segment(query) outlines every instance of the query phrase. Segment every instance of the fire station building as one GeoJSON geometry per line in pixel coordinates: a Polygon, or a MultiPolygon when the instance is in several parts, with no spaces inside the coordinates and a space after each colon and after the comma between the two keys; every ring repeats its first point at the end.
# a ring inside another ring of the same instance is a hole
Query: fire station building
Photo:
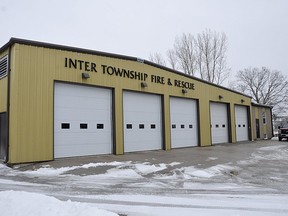
{"type": "Polygon", "coordinates": [[[263,106],[251,103],[251,97],[235,91],[202,80],[142,59],[90,50],[12,38],[9,42],[0,48],[0,158],[7,163],[11,164],[53,160],[58,158],[107,154],[121,155],[130,152],[156,150],[166,150],[223,144],[227,144],[258,139],[272,138],[271,107],[263,106]]]}

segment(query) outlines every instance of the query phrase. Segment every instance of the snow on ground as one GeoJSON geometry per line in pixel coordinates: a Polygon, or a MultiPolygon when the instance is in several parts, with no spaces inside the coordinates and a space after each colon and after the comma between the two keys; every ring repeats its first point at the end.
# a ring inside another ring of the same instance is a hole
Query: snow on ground
{"type": "Polygon", "coordinates": [[[2,216],[22,216],[26,215],[33,216],[93,216],[97,215],[104,216],[116,216],[117,214],[96,208],[95,206],[89,206],[88,204],[68,201],[64,202],[57,199],[56,198],[34,193],[30,193],[21,191],[2,191],[0,194],[0,207],[2,216]]]}
{"type": "Polygon", "coordinates": [[[82,168],[85,169],[96,167],[105,166],[114,166],[120,168],[123,166],[127,166],[131,164],[131,161],[125,162],[119,162],[113,161],[115,162],[96,163],[92,163],[86,164],[79,166],[64,167],[58,168],[54,168],[47,166],[47,165],[39,169],[30,171],[26,171],[25,173],[37,176],[43,175],[44,176],[51,176],[60,175],[67,172],[82,168]]]}
{"type": "Polygon", "coordinates": [[[97,196],[98,199],[113,201],[116,203],[110,204],[99,204],[101,208],[109,209],[114,211],[123,212],[123,206],[117,204],[118,200],[126,201],[128,203],[125,207],[125,213],[129,215],[144,215],[148,216],[157,215],[173,216],[178,215],[184,216],[199,215],[211,216],[218,215],[250,215],[256,216],[287,215],[288,209],[286,205],[287,201],[287,196],[265,195],[223,195],[221,194],[213,195],[193,194],[193,196],[177,197],[162,197],[156,196],[134,195],[130,196],[122,195],[97,196]],[[137,213],[141,208],[141,214],[137,214],[137,213]]]}
{"type": "Polygon", "coordinates": [[[276,142],[272,145],[258,147],[253,152],[242,159],[223,163],[217,162],[222,158],[216,155],[210,155],[203,159],[204,166],[197,162],[193,163],[174,162],[166,163],[127,161],[120,161],[97,163],[89,163],[77,166],[54,168],[48,165],[44,165],[40,168],[34,170],[22,171],[18,169],[12,169],[0,163],[0,204],[0,216],[10,216],[27,215],[32,216],[41,215],[45,216],[62,215],[115,215],[114,212],[130,216],[142,216],[179,215],[183,216],[198,215],[267,215],[288,215],[288,208],[286,204],[288,199],[288,176],[287,172],[288,158],[288,145],[276,142]],[[99,210],[99,208],[107,210],[111,212],[99,210]]]}

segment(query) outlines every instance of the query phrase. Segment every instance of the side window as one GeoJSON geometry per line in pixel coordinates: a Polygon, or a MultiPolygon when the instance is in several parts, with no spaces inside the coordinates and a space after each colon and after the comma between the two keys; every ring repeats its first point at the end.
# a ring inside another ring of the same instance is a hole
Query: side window
{"type": "Polygon", "coordinates": [[[266,112],[264,111],[263,110],[262,115],[263,124],[266,124],[266,112]]]}

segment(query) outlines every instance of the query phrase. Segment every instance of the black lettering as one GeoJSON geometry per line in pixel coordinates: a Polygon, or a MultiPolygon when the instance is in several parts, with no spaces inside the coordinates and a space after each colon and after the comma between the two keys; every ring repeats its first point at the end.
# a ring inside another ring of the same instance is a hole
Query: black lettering
{"type": "Polygon", "coordinates": [[[107,65],[101,65],[101,66],[103,70],[103,74],[107,73],[106,72],[107,65]]]}
{"type": "Polygon", "coordinates": [[[69,67],[70,69],[72,65],[75,69],[77,69],[77,60],[74,60],[74,61],[71,59],[69,59],[69,67]]]}
{"type": "Polygon", "coordinates": [[[117,68],[114,68],[114,69],[116,76],[120,75],[118,76],[122,77],[123,72],[123,68],[121,71],[120,68],[115,69],[117,68]]]}
{"type": "Polygon", "coordinates": [[[114,69],[116,69],[111,66],[110,66],[108,67],[107,68],[107,72],[109,75],[113,75],[114,73],[114,69]]]}
{"type": "Polygon", "coordinates": [[[133,79],[135,78],[135,72],[133,71],[129,71],[130,75],[130,78],[133,79]]]}
{"type": "Polygon", "coordinates": [[[174,80],[174,86],[180,87],[180,81],[178,80],[174,80]]]}
{"type": "Polygon", "coordinates": [[[89,62],[85,62],[85,71],[90,71],[90,67],[88,66],[90,66],[89,62]]]}
{"type": "Polygon", "coordinates": [[[123,71],[123,76],[124,78],[127,77],[129,78],[130,76],[129,69],[128,71],[124,69],[122,69],[123,71]]]}
{"type": "Polygon", "coordinates": [[[191,83],[191,89],[194,90],[195,90],[194,83],[191,83]]]}
{"type": "Polygon", "coordinates": [[[148,77],[148,74],[144,73],[144,80],[145,82],[148,77]]]}
{"type": "Polygon", "coordinates": [[[135,79],[141,80],[140,79],[140,75],[142,75],[138,72],[135,72],[135,79]]]}
{"type": "Polygon", "coordinates": [[[186,84],[188,83],[184,81],[181,82],[182,88],[187,88],[186,84]]]}
{"type": "Polygon", "coordinates": [[[65,59],[65,67],[69,66],[68,65],[67,62],[68,62],[66,57],[65,59]]]}
{"type": "Polygon", "coordinates": [[[91,71],[97,72],[96,68],[96,64],[95,63],[91,63],[91,71]]]}
{"type": "Polygon", "coordinates": [[[155,82],[156,77],[154,76],[156,75],[151,75],[151,82],[155,82]]]}
{"type": "Polygon", "coordinates": [[[82,70],[82,64],[85,62],[81,60],[78,60],[78,61],[80,64],[80,70],[82,70]]]}

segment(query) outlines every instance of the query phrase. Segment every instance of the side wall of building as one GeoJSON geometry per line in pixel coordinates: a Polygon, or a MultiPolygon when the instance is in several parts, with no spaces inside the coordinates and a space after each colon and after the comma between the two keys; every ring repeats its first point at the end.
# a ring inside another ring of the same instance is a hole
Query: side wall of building
{"type": "MultiPolygon", "coordinates": [[[[6,76],[1,79],[0,80],[0,113],[8,111],[7,110],[7,103],[8,87],[8,80],[7,76],[6,76]]],[[[0,54],[0,59],[9,54],[8,53],[6,50],[5,52],[1,53],[0,54]]]]}
{"type": "MultiPolygon", "coordinates": [[[[6,76],[2,76],[4,77],[0,78],[0,160],[2,160],[6,161],[7,155],[7,145],[8,139],[7,141],[8,133],[7,135],[8,125],[7,105],[8,93],[8,77],[6,76]]],[[[2,58],[8,55],[8,51],[7,50],[5,52],[1,53],[0,54],[0,59],[4,59],[2,58]]],[[[5,69],[5,65],[1,64],[1,69],[5,69]]]]}
{"type": "Polygon", "coordinates": [[[253,128],[253,134],[254,140],[261,139],[271,139],[273,136],[272,117],[271,108],[269,107],[258,105],[252,105],[252,120],[254,125],[253,128]]]}

